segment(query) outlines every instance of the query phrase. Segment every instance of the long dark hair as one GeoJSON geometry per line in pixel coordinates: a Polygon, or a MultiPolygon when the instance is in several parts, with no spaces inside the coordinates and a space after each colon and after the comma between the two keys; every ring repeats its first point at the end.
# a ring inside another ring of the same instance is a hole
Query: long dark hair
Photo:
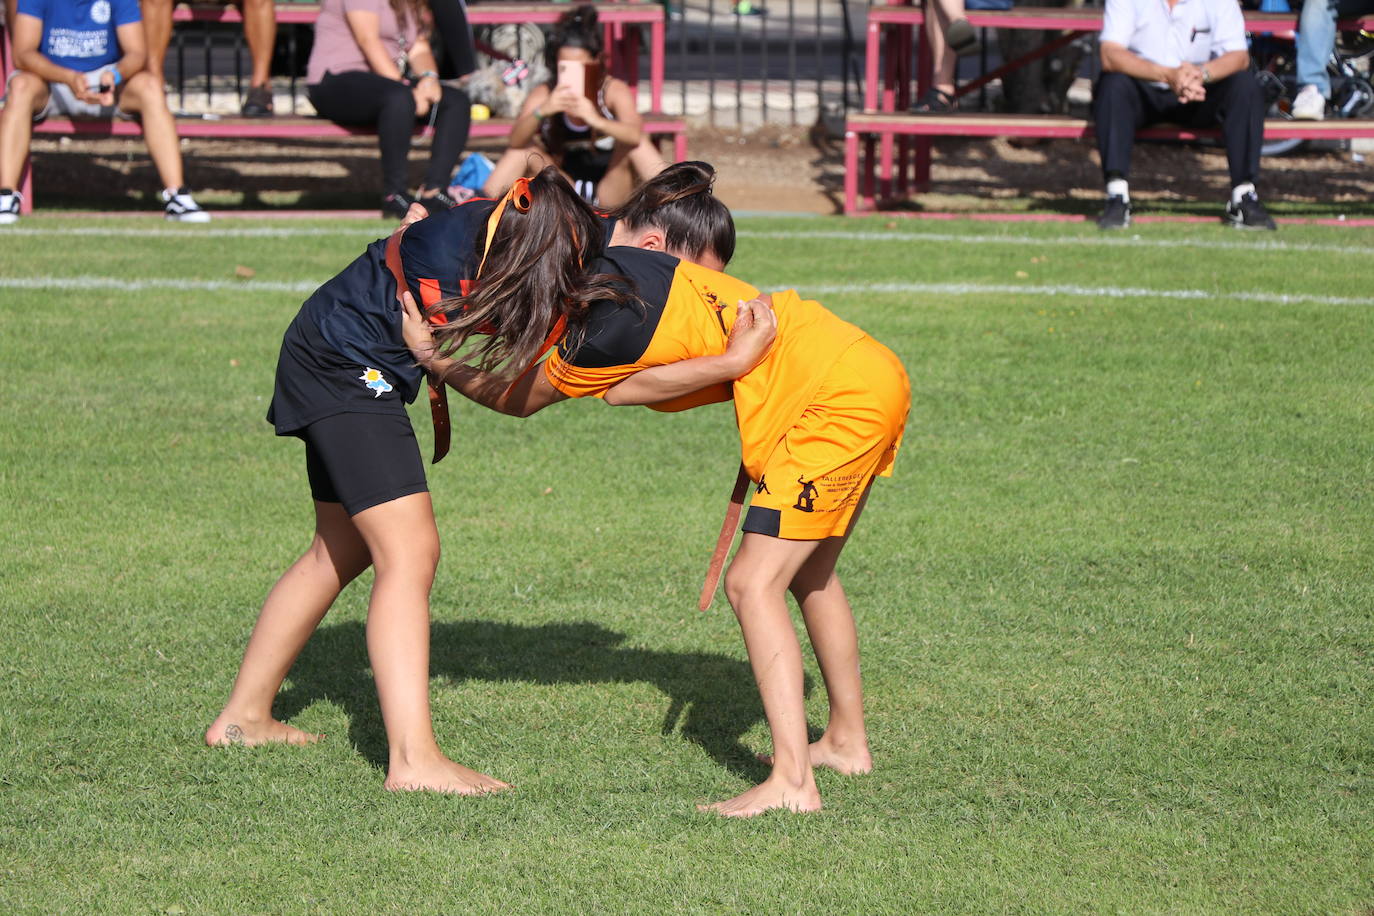
{"type": "Polygon", "coordinates": [[[635,190],[627,200],[610,214],[634,231],[652,227],[664,231],[666,247],[699,257],[708,250],[713,251],[725,265],[732,259],[736,242],[734,222],[730,210],[711,193],[716,173],[710,164],[699,161],[686,161],[669,166],[635,190]]]}
{"type": "MultiPolygon", "coordinates": [[[[622,278],[606,273],[589,273],[586,268],[601,254],[605,230],[598,215],[580,198],[555,167],[547,167],[528,183],[528,210],[510,204],[503,208],[474,289],[467,295],[442,300],[429,309],[429,314],[443,313],[448,320],[433,329],[441,353],[490,372],[504,368],[510,374],[519,374],[537,358],[548,336],[560,318],[566,319],[566,339],[579,341],[588,305],[596,300],[634,301],[622,278]],[[473,348],[463,350],[472,335],[486,335],[473,348]]],[[[485,231],[477,241],[477,257],[480,263],[486,241],[485,231]]]]}
{"type": "Polygon", "coordinates": [[[603,32],[599,25],[595,6],[582,5],[572,9],[560,16],[545,47],[545,62],[549,72],[549,86],[556,84],[559,51],[564,47],[585,49],[595,61],[600,61],[604,47],[603,32]]]}

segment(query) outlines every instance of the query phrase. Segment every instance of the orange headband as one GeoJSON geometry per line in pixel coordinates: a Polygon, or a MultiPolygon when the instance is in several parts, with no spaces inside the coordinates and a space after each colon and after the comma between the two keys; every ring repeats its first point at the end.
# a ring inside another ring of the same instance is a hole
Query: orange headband
{"type": "Polygon", "coordinates": [[[482,260],[474,277],[480,279],[481,272],[491,248],[491,244],[504,211],[508,203],[513,203],[518,212],[527,212],[532,204],[532,195],[529,188],[529,179],[522,177],[516,180],[494,209],[487,222],[487,232],[482,260]]]}

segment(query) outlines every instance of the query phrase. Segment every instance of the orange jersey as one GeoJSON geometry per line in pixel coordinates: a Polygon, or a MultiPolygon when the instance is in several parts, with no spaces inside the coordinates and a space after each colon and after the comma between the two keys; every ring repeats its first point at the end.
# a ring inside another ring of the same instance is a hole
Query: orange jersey
{"type": "MultiPolygon", "coordinates": [[[[547,378],[556,389],[570,397],[603,396],[608,389],[642,369],[702,356],[723,354],[739,303],[759,296],[759,290],[730,276],[657,252],[625,247],[608,248],[595,270],[624,276],[643,301],[637,304],[593,303],[581,339],[566,339],[544,364],[547,378]]],[[[728,399],[733,392],[745,467],[756,481],[779,442],[807,408],[829,370],[849,347],[866,336],[861,329],[837,317],[816,302],[802,299],[793,290],[773,294],[772,301],[778,323],[777,338],[765,359],[730,388],[724,385],[652,406],[661,410],[679,410],[728,399]]]]}

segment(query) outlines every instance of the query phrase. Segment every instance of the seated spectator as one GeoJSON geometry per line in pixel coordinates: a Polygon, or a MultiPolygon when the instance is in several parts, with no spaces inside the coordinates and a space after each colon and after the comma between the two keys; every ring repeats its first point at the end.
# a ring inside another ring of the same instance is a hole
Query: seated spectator
{"type": "Polygon", "coordinates": [[[561,16],[545,48],[550,81],[530,91],[511,130],[509,145],[483,187],[486,196],[500,197],[518,177],[535,175],[549,165],[557,166],[586,200],[608,209],[622,204],[633,190],[636,171],[642,181],[657,175],[666,164],[652,144],[643,134],[635,97],[628,84],[614,77],[604,76],[603,38],[594,7],[582,5],[561,16]],[[559,61],[577,65],[583,76],[582,90],[559,81],[559,61]]]}
{"type": "Polygon", "coordinates": [[[933,0],[928,0],[925,6],[924,28],[932,57],[933,78],[931,87],[911,108],[912,113],[923,114],[947,113],[957,111],[959,107],[955,93],[956,68],[959,57],[977,53],[980,47],[976,32],[964,16],[966,9],[981,10],[1003,10],[1011,8],[1011,0],[933,0]]]}
{"type": "Polygon", "coordinates": [[[1302,6],[1296,43],[1297,59],[1297,78],[1300,89],[1294,100],[1291,111],[1293,118],[1300,120],[1324,120],[1327,103],[1331,96],[1331,85],[1327,69],[1327,63],[1334,50],[1338,19],[1358,17],[1374,13],[1374,0],[1306,0],[1302,6]]]}
{"type": "Polygon", "coordinates": [[[1277,228],[1256,195],[1266,102],[1257,81],[1250,71],[1244,20],[1236,0],[1107,0],[1100,40],[1102,74],[1094,90],[1093,108],[1098,146],[1106,183],[1106,206],[1098,224],[1103,230],[1128,227],[1131,210],[1127,177],[1136,130],[1152,122],[1169,121],[1196,127],[1222,126],[1232,188],[1222,221],[1235,228],[1265,230],[1277,228]]]}
{"type": "Polygon", "coordinates": [[[307,95],[319,114],[339,124],[376,126],[381,157],[383,215],[403,219],[414,201],[408,191],[407,168],[412,135],[418,119],[427,117],[433,128],[430,158],[417,197],[427,207],[447,207],[453,204],[445,192],[468,137],[471,102],[463,90],[439,83],[434,55],[421,27],[424,5],[418,0],[324,0],[315,27],[315,41],[307,69],[307,95]]]}
{"type": "Polygon", "coordinates": [[[79,118],[141,117],[145,141],[164,188],[161,195],[167,220],[204,223],[210,219],[183,186],[183,166],[176,129],[161,83],[143,69],[146,58],[144,36],[137,0],[19,0],[10,35],[16,69],[10,76],[5,108],[0,115],[0,224],[14,223],[19,218],[21,195],[15,191],[30,143],[33,123],[53,114],[79,118]]]}
{"type": "MultiPolygon", "coordinates": [[[[244,34],[251,58],[251,71],[249,89],[242,103],[241,112],[244,117],[266,117],[273,114],[273,95],[270,82],[270,70],[276,37],[275,0],[237,0],[242,12],[244,34]]],[[[147,68],[161,86],[165,84],[164,63],[173,28],[173,8],[177,0],[140,0],[147,44],[147,68]]]]}

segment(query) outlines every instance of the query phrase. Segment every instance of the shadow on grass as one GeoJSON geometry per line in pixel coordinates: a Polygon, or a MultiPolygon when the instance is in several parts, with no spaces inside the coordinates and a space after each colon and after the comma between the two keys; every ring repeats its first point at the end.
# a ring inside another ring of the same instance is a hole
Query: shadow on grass
{"type": "MultiPolygon", "coordinates": [[[[432,628],[431,675],[452,680],[520,681],[542,685],[646,682],[652,684],[669,697],[660,732],[671,735],[681,721],[682,737],[700,747],[721,766],[739,777],[759,782],[768,772],[740,738],[764,718],[750,666],[745,662],[716,653],[658,651],[620,647],[625,635],[588,622],[525,626],[488,621],[438,623],[432,628]]],[[[290,673],[292,685],[277,698],[273,714],[286,722],[317,700],[327,699],[343,706],[349,718],[349,739],[370,762],[383,769],[387,762],[386,740],[374,683],[370,676],[363,623],[350,622],[323,627],[314,635],[290,673]]],[[[806,676],[804,695],[812,693],[812,679],[806,676]]]]}

